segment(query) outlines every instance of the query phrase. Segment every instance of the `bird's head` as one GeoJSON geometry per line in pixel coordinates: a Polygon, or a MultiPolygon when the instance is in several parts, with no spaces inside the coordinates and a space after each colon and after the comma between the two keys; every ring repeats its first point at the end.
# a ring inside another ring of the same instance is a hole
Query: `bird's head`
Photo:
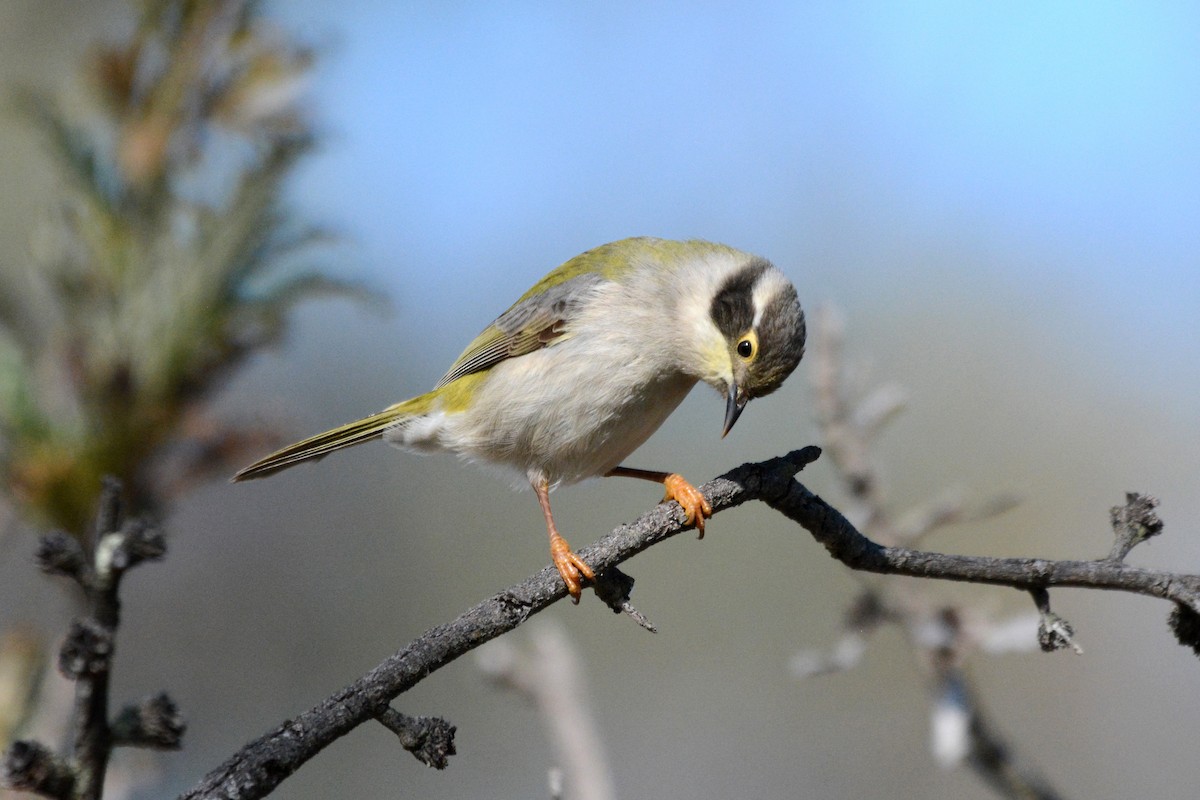
{"type": "Polygon", "coordinates": [[[775,391],[792,372],[803,356],[806,334],[805,319],[793,284],[776,268],[764,259],[749,256],[717,283],[708,308],[709,321],[720,337],[712,336],[704,357],[707,363],[701,377],[726,397],[726,410],[722,435],[727,435],[749,401],[775,391]]]}

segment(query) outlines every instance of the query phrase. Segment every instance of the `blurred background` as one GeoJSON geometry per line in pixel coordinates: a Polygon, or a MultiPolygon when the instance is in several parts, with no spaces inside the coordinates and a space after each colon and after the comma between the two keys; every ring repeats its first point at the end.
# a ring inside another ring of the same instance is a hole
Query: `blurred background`
{"type": "MultiPolygon", "coordinates": [[[[211,399],[221,417],[294,439],[359,417],[429,388],[472,337],[546,271],[590,246],[631,235],[710,238],[768,257],[792,277],[808,310],[833,304],[845,318],[847,359],[864,381],[902,384],[909,404],[875,451],[890,505],[900,512],[954,487],[982,499],[1003,490],[1023,497],[1018,508],[982,523],[950,527],[922,545],[955,553],[1096,558],[1110,549],[1108,510],[1133,489],[1160,496],[1166,534],[1133,552],[1133,563],[1200,571],[1200,314],[1200,12],[1193,3],[837,4],[490,4],[297,0],[262,4],[264,21],[317,51],[305,102],[319,141],[284,184],[287,210],[338,235],[318,256],[328,275],[373,287],[392,311],[341,298],[301,304],[278,347],[254,353],[211,399]]],[[[134,797],[182,792],[247,740],[331,694],[415,636],[545,565],[545,534],[534,497],[448,457],[420,458],[374,444],[250,485],[211,479],[169,505],[167,561],[132,574],[125,588],[113,701],[169,690],[190,721],[182,753],[120,758],[151,774],[134,797]]],[[[587,598],[549,610],[579,648],[618,797],[993,797],[968,771],[938,768],[929,754],[929,692],[902,635],[885,629],[854,671],[797,681],[787,667],[795,651],[833,644],[859,581],[801,531],[762,507],[746,507],[715,517],[703,543],[682,535],[630,561],[635,603],[660,629],[654,637],[587,598]]],[[[1084,655],[1034,653],[974,659],[970,675],[993,719],[1067,797],[1189,796],[1200,779],[1197,662],[1167,632],[1163,602],[1065,589],[1052,594],[1055,609],[1076,624],[1084,655]]],[[[533,709],[487,684],[469,657],[437,673],[394,704],[406,713],[442,715],[458,726],[458,753],[445,773],[419,766],[379,725],[355,730],[282,785],[275,797],[543,798],[554,753],[533,709]]],[[[723,402],[700,388],[629,463],[682,472],[694,481],[819,440],[807,361],[780,392],[753,405],[727,440],[719,439],[723,402]]],[[[11,0],[0,7],[0,79],[68,97],[93,46],[129,36],[135,15],[127,3],[11,0]]],[[[0,121],[0,270],[30,261],[31,236],[61,188],[36,129],[12,113],[0,121]]],[[[19,530],[0,539],[0,630],[21,623],[54,640],[74,612],[64,590],[31,567],[34,536],[19,530]]],[[[602,481],[557,492],[555,514],[571,543],[581,547],[659,500],[656,488],[633,481],[602,481]]],[[[982,587],[924,587],[953,594],[997,616],[1029,610],[1026,595],[982,587]]],[[[840,484],[826,461],[801,477],[836,505],[840,484]]]]}

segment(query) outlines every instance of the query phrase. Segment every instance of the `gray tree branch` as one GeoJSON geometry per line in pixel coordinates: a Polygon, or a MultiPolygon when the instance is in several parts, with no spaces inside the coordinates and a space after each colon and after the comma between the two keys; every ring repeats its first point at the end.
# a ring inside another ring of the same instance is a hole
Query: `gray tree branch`
{"type": "MultiPolygon", "coordinates": [[[[447,624],[435,626],[346,687],[295,718],[286,721],[252,741],[211,772],[181,798],[223,798],[245,800],[264,797],[322,749],[361,724],[380,717],[394,698],[468,651],[511,630],[566,595],[565,587],[551,566],[484,601],[447,624]]],[[[862,535],[837,511],[794,479],[797,473],[820,456],[820,448],[810,446],[764,462],[745,464],[700,487],[717,513],[757,498],[806,528],[836,558],[852,568],[871,572],[1012,586],[1027,591],[1056,585],[1124,591],[1172,600],[1188,611],[1189,619],[1200,616],[1200,577],[1132,567],[1117,561],[1058,561],[1028,558],[995,558],[947,555],[876,544],[862,535]]],[[[676,503],[664,503],[578,552],[596,571],[602,584],[608,585],[620,563],[685,529],[682,511],[676,503]]]]}
{"type": "Polygon", "coordinates": [[[186,727],[173,701],[163,693],[124,708],[115,720],[109,720],[109,684],[120,614],[119,587],[125,571],[143,562],[160,559],[165,554],[165,538],[159,530],[140,519],[126,519],[121,500],[121,483],[106,478],[92,535],[78,539],[60,531],[41,538],[36,558],[45,573],[69,577],[83,589],[86,613],[72,624],[59,652],[58,666],[61,673],[75,682],[74,733],[71,757],[56,756],[49,748],[35,741],[16,741],[4,752],[0,784],[59,800],[99,800],[112,751],[115,746],[134,746],[176,750],[186,727]]]}

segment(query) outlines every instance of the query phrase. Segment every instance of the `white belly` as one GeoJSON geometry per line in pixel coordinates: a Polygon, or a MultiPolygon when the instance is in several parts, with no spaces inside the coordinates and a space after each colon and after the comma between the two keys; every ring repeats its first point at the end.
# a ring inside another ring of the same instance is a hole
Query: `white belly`
{"type": "MultiPolygon", "coordinates": [[[[602,475],[618,465],[659,428],[697,382],[697,375],[683,371],[682,358],[689,341],[660,309],[638,298],[662,295],[666,287],[606,283],[571,321],[567,335],[543,349],[497,363],[476,386],[467,410],[439,409],[385,433],[385,439],[399,445],[424,450],[451,451],[468,458],[515,468],[532,481],[544,479],[554,485],[602,475]]],[[[663,278],[659,273],[649,273],[647,280],[663,278]]]]}
{"type": "Polygon", "coordinates": [[[620,463],[657,430],[697,382],[695,378],[672,370],[665,374],[638,358],[600,358],[572,339],[496,365],[478,389],[469,410],[459,413],[436,412],[410,425],[402,435],[388,437],[393,443],[422,450],[447,450],[471,459],[512,467],[534,481],[543,478],[552,484],[571,483],[602,475],[620,463]]]}

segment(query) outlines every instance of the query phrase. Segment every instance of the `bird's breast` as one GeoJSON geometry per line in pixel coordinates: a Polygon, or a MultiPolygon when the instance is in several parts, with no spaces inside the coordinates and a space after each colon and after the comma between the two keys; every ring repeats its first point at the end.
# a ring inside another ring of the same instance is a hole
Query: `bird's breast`
{"type": "Polygon", "coordinates": [[[696,379],[664,365],[666,361],[647,348],[625,346],[619,336],[606,339],[575,337],[533,353],[497,364],[478,388],[468,410],[446,415],[439,437],[443,446],[467,457],[514,467],[529,476],[544,477],[552,483],[569,483],[603,474],[622,461],[656,431],[696,383],[696,379]]]}

